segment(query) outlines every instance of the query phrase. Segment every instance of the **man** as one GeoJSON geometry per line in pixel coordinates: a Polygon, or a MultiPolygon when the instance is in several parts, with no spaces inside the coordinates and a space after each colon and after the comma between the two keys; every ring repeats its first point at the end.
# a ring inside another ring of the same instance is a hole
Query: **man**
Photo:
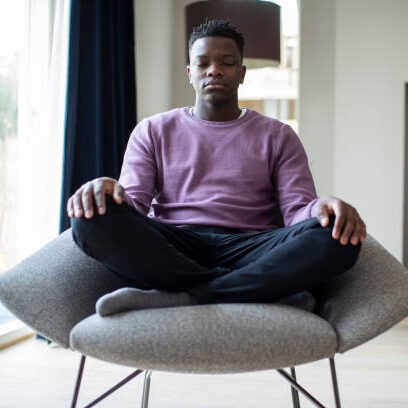
{"type": "Polygon", "coordinates": [[[68,200],[67,211],[72,220],[73,236],[78,245],[88,254],[101,262],[111,271],[123,277],[124,288],[102,297],[97,304],[97,310],[102,316],[130,309],[211,303],[240,302],[279,302],[293,304],[311,297],[307,291],[350,268],[355,262],[366,233],[364,222],[352,206],[334,197],[317,197],[304,150],[297,136],[289,126],[251,110],[239,108],[237,91],[245,76],[245,67],[242,63],[244,39],[227,21],[212,20],[195,29],[190,38],[188,76],[196,94],[194,107],[177,109],[145,119],[137,125],[129,140],[119,181],[105,177],[96,179],[85,184],[68,200]],[[280,225],[279,214],[283,217],[284,226],[280,225]],[[147,217],[150,207],[153,212],[153,217],[147,217]]]}

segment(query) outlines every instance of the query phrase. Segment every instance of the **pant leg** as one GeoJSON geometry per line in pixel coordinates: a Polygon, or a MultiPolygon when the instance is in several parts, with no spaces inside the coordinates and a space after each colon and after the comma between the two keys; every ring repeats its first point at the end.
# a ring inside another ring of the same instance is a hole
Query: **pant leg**
{"type": "Polygon", "coordinates": [[[72,229],[74,240],[85,253],[99,261],[109,269],[133,283],[133,286],[146,289],[151,288],[168,291],[184,291],[220,276],[223,268],[209,268],[205,266],[208,248],[205,238],[191,232],[153,220],[143,215],[126,203],[119,205],[113,202],[111,198],[107,197],[107,212],[103,215],[95,215],[92,219],[78,218],[72,219],[72,229]]]}
{"type": "Polygon", "coordinates": [[[349,269],[357,259],[360,246],[348,245],[344,246],[332,238],[332,227],[322,228],[316,219],[311,219],[291,227],[259,234],[251,234],[246,237],[241,235],[220,239],[221,250],[218,256],[218,263],[233,269],[222,276],[191,290],[191,294],[197,297],[200,303],[251,302],[273,302],[298,292],[310,289],[349,269]]]}

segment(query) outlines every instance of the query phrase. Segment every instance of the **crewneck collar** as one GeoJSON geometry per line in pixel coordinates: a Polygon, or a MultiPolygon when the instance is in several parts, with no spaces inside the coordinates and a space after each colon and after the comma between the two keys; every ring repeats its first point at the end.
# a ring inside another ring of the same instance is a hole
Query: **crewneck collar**
{"type": "Polygon", "coordinates": [[[241,121],[245,119],[249,116],[250,112],[250,109],[246,108],[241,108],[241,113],[238,118],[228,121],[211,121],[199,118],[200,117],[194,116],[192,112],[193,108],[192,106],[188,106],[188,107],[183,108],[184,114],[191,120],[197,121],[198,122],[202,122],[206,124],[209,124],[217,126],[221,126],[234,124],[239,121],[241,121]]]}

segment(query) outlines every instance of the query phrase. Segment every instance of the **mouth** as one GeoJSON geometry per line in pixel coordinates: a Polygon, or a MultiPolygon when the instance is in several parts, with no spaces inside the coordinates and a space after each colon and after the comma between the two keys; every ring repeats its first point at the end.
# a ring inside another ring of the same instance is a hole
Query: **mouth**
{"type": "Polygon", "coordinates": [[[205,82],[204,87],[205,89],[214,90],[218,89],[222,89],[226,87],[227,86],[223,83],[218,81],[210,81],[206,83],[205,82]]]}

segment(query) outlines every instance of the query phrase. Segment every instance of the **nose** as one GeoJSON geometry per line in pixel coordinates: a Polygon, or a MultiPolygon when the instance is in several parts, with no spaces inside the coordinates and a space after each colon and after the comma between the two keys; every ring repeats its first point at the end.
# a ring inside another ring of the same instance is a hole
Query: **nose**
{"type": "Polygon", "coordinates": [[[220,77],[224,74],[220,65],[214,62],[215,63],[210,64],[207,71],[207,76],[214,77],[220,77]]]}

